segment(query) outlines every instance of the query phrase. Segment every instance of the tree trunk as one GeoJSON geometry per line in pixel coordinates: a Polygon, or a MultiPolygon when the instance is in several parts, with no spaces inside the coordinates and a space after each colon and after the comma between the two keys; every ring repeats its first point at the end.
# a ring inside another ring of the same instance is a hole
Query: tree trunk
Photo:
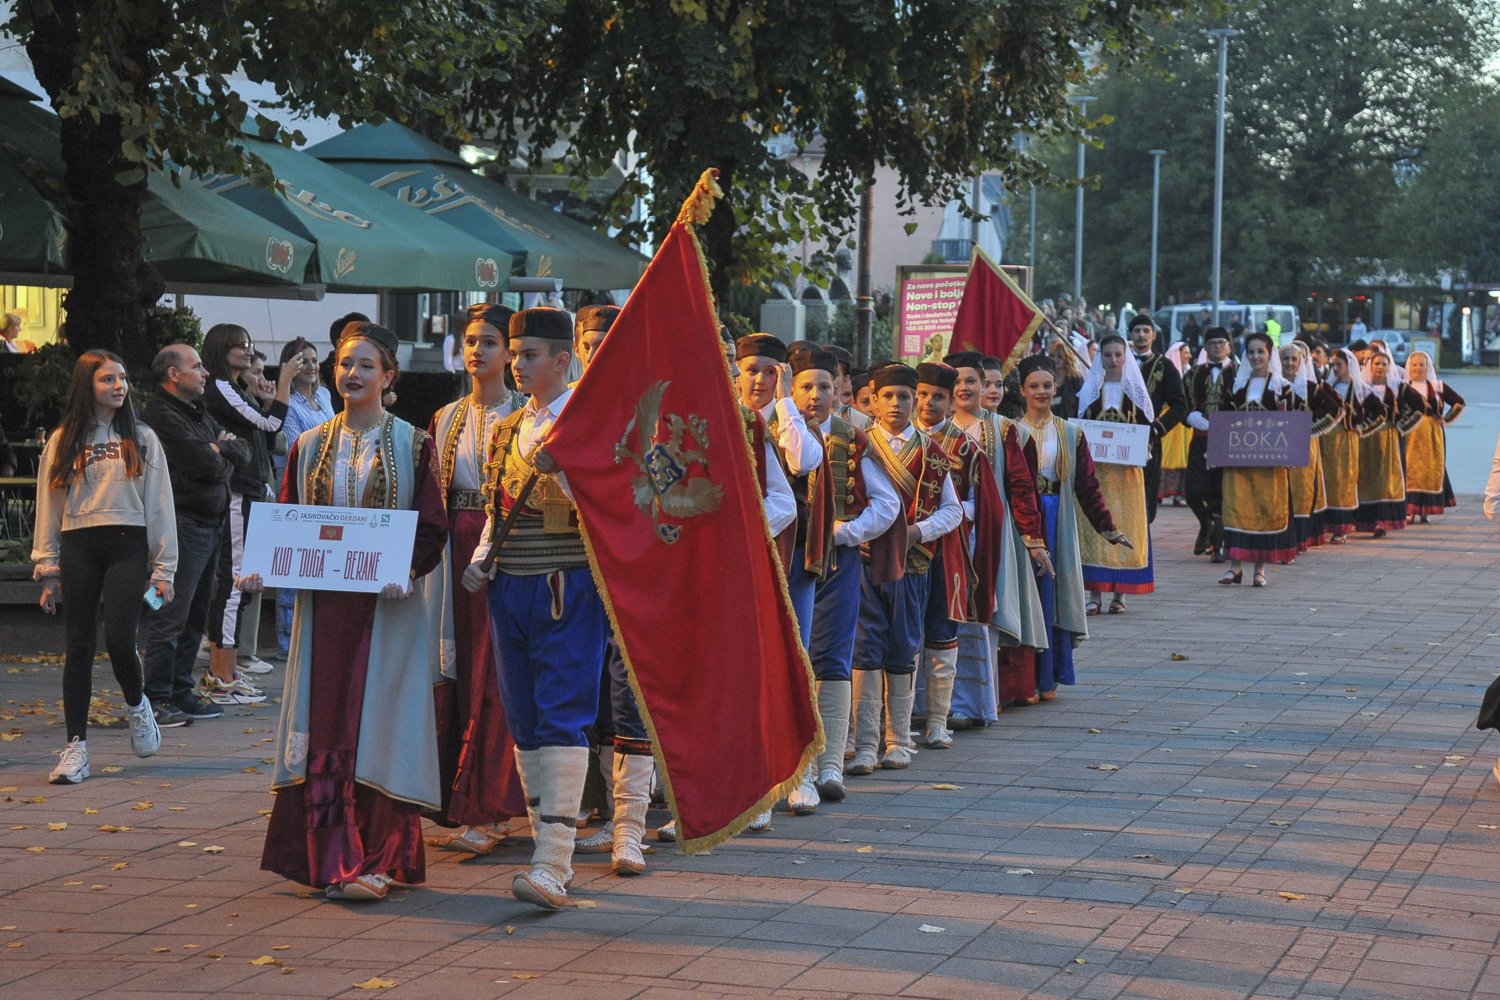
{"type": "MultiPolygon", "coordinates": [[[[155,270],[143,259],[140,216],[147,189],[145,165],[127,160],[122,151],[120,117],[84,112],[61,118],[60,129],[69,238],[67,260],[75,284],[65,300],[67,342],[76,352],[99,348],[119,353],[131,370],[148,365],[156,350],[147,315],[163,288],[155,270]]],[[[73,66],[93,56],[87,35],[90,5],[63,0],[52,5],[49,16],[36,18],[36,30],[27,49],[39,81],[56,107],[73,84],[73,66]]],[[[147,42],[141,42],[132,66],[112,66],[121,79],[130,79],[143,102],[149,101],[147,42]]]]}

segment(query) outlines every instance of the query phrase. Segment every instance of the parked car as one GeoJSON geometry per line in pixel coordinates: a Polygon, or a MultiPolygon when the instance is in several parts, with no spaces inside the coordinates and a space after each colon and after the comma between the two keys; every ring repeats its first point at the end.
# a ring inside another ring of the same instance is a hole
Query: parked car
{"type": "Polygon", "coordinates": [[[1364,339],[1368,342],[1383,340],[1389,348],[1394,362],[1398,365],[1404,365],[1412,349],[1411,338],[1415,335],[1415,331],[1391,329],[1369,329],[1364,339]]]}

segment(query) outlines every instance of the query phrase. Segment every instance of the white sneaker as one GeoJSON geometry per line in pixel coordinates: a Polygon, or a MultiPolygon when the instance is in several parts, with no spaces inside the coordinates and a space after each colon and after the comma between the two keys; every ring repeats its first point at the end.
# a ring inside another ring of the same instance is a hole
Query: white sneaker
{"type": "Polygon", "coordinates": [[[237,673],[230,681],[223,681],[211,673],[206,673],[201,683],[202,696],[215,704],[224,705],[247,705],[260,704],[268,699],[263,692],[237,673]]]}
{"type": "Polygon", "coordinates": [[[836,766],[828,765],[821,770],[815,786],[820,798],[830,801],[841,801],[847,796],[847,790],[843,780],[843,774],[836,766]]]}
{"type": "Polygon", "coordinates": [[[952,748],[954,744],[953,734],[944,726],[937,725],[928,727],[925,733],[923,743],[926,747],[934,749],[945,749],[952,748]]]}
{"type": "Polygon", "coordinates": [[[856,751],[851,761],[845,770],[846,774],[855,776],[872,774],[879,762],[875,751],[867,748],[863,748],[856,751]]]}
{"type": "Polygon", "coordinates": [[[245,659],[239,660],[236,665],[238,670],[247,674],[260,675],[267,674],[273,671],[273,665],[257,657],[252,655],[245,659]]]}
{"type": "Polygon", "coordinates": [[[815,785],[813,764],[805,770],[801,783],[788,797],[788,805],[794,815],[809,815],[816,811],[821,802],[819,792],[815,785]]]}
{"type": "Polygon", "coordinates": [[[567,904],[567,887],[552,873],[540,867],[516,875],[512,884],[512,895],[517,899],[548,910],[559,910],[567,904]]]}
{"type": "Polygon", "coordinates": [[[60,760],[49,776],[49,781],[54,784],[77,784],[89,777],[88,755],[85,741],[74,737],[59,754],[60,760]]]}
{"type": "Polygon", "coordinates": [[[747,828],[750,832],[763,832],[767,831],[771,828],[772,814],[772,810],[766,810],[752,819],[747,828]]]}
{"type": "Polygon", "coordinates": [[[127,706],[125,714],[130,730],[130,738],[132,749],[137,757],[144,758],[150,757],[158,751],[161,741],[161,734],[148,698],[143,695],[141,704],[133,709],[127,706]]]}
{"type": "Polygon", "coordinates": [[[905,746],[898,744],[890,748],[880,762],[880,767],[884,769],[904,769],[910,766],[911,760],[911,751],[905,746]]]}
{"type": "Polygon", "coordinates": [[[386,897],[392,880],[381,874],[358,875],[353,881],[330,884],[325,890],[326,898],[334,900],[359,901],[376,901],[386,897]]]}
{"type": "Polygon", "coordinates": [[[614,826],[612,821],[606,821],[594,835],[577,840],[574,848],[576,853],[600,854],[607,853],[612,853],[614,846],[614,826]]]}

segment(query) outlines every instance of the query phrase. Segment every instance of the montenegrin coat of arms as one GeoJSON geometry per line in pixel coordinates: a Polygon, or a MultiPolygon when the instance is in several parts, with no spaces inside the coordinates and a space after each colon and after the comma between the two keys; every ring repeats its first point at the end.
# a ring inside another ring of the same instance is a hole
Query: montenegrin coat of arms
{"type": "Polygon", "coordinates": [[[657,439],[662,430],[661,399],[671,382],[658,380],[649,387],[638,402],[636,412],[614,450],[614,461],[619,463],[628,458],[636,464],[638,471],[631,479],[634,500],[639,509],[652,520],[654,533],[665,543],[673,544],[681,537],[681,526],[664,520],[680,521],[717,510],[723,497],[723,488],[707,477],[709,440],[706,420],[692,413],[685,417],[670,413],[665,416],[665,439],[657,439]],[[688,477],[694,465],[701,466],[705,475],[688,477]]]}

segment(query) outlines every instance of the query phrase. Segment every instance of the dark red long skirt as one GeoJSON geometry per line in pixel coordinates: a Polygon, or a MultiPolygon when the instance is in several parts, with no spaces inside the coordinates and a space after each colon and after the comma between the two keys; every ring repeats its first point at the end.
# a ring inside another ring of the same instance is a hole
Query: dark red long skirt
{"type": "Polygon", "coordinates": [[[444,812],[429,817],[445,826],[484,825],[526,814],[525,799],[499,692],[496,660],[492,651],[487,593],[484,589],[472,594],[462,588],[459,580],[477,545],[487,517],[483,511],[461,510],[449,512],[453,555],[452,601],[454,608],[457,681],[438,685],[435,692],[444,812]]]}
{"type": "Polygon", "coordinates": [[[319,888],[367,874],[385,874],[407,884],[425,881],[425,858],[418,806],[394,800],[355,780],[356,760],[376,595],[320,592],[313,596],[309,739],[306,782],[277,791],[260,867],[296,882],[319,888]]]}

